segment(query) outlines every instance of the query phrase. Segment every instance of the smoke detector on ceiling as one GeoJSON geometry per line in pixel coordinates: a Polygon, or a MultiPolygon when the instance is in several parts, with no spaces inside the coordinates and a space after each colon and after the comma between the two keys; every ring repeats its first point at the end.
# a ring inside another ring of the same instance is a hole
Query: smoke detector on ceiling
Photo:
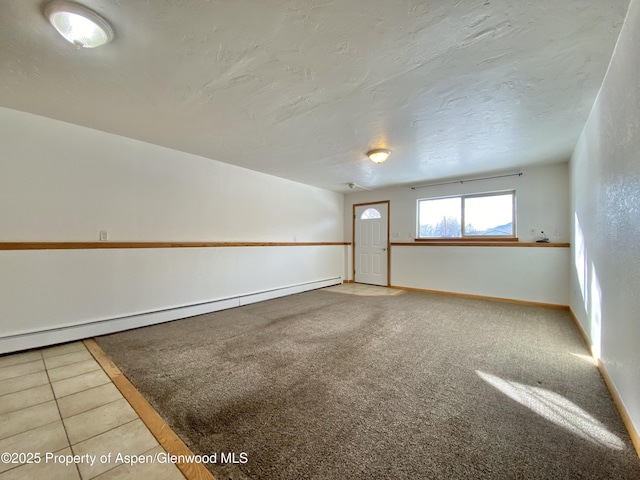
{"type": "Polygon", "coordinates": [[[348,189],[359,189],[367,191],[369,191],[372,189],[364,187],[363,186],[353,182],[351,182],[346,185],[350,188],[348,189]]]}

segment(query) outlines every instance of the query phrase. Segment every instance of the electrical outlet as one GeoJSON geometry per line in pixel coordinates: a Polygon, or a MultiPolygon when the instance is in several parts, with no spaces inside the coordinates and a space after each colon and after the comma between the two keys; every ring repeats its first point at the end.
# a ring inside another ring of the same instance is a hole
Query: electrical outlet
{"type": "Polygon", "coordinates": [[[554,236],[560,236],[560,231],[557,227],[554,231],[554,236]]]}
{"type": "Polygon", "coordinates": [[[100,241],[107,241],[108,239],[108,232],[105,230],[101,230],[99,233],[99,237],[100,241]]]}
{"type": "Polygon", "coordinates": [[[537,235],[536,230],[535,228],[530,228],[529,233],[530,237],[531,235],[532,237],[537,235]]]}
{"type": "Polygon", "coordinates": [[[400,236],[399,232],[392,232],[392,238],[399,238],[400,236]]]}

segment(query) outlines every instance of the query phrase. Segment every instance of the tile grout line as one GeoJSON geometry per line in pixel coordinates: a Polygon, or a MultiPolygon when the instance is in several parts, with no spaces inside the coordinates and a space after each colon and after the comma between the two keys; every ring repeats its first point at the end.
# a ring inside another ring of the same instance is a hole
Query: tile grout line
{"type": "MultiPolygon", "coordinates": [[[[41,387],[48,384],[47,380],[45,382],[38,384],[33,385],[26,388],[22,388],[4,393],[1,396],[9,395],[20,392],[28,390],[34,388],[41,387]]],[[[27,374],[17,377],[0,381],[0,383],[7,381],[15,381],[16,379],[43,374],[44,370],[40,371],[27,374]]]]}
{"type": "MultiPolygon", "coordinates": [[[[0,402],[4,396],[19,394],[21,393],[26,392],[30,390],[34,390],[45,386],[48,384],[39,385],[25,389],[3,394],[0,395],[0,402]]],[[[26,407],[22,407],[15,410],[8,411],[0,414],[1,416],[17,412],[24,409],[33,407],[38,406],[51,401],[52,400],[44,400],[39,403],[33,404],[26,407]]]]}
{"type": "MultiPolygon", "coordinates": [[[[1,439],[0,440],[0,441],[4,441],[8,439],[10,439],[16,436],[21,435],[25,433],[32,432],[32,431],[52,424],[57,422],[59,420],[55,420],[55,421],[40,425],[39,426],[28,429],[1,439]]],[[[44,403],[47,403],[51,402],[54,400],[50,400],[48,401],[44,403]]],[[[21,464],[18,466],[20,466],[25,464],[21,464]]],[[[40,404],[38,405],[42,405],[44,404],[40,404]]],[[[13,413],[15,412],[11,412],[9,413],[13,413]]]]}
{"type": "MultiPolygon", "coordinates": [[[[39,358],[30,360],[25,362],[0,368],[10,368],[31,363],[41,362],[43,369],[32,373],[9,378],[5,380],[10,380],[32,374],[41,373],[45,374],[47,382],[36,386],[0,395],[0,398],[4,396],[27,391],[37,388],[48,387],[53,399],[47,400],[42,402],[25,408],[35,407],[48,403],[55,402],[56,407],[58,414],[58,418],[52,422],[37,426],[2,439],[4,440],[59,422],[62,424],[66,439],[66,445],[54,453],[61,451],[68,448],[73,455],[74,450],[68,433],[66,424],[60,408],[57,395],[53,387],[53,382],[49,374],[49,370],[68,367],[85,361],[90,360],[96,365],[96,369],[68,377],[56,380],[57,382],[79,377],[83,375],[97,371],[103,371],[101,366],[91,354],[84,344],[82,344],[83,349],[63,353],[45,358],[43,354],[43,349],[38,350],[39,358]],[[90,354],[89,358],[68,364],[49,368],[47,364],[46,360],[65,355],[80,352],[86,352],[90,354]]],[[[140,419],[136,412],[136,419],[127,422],[83,440],[86,441],[122,426],[133,422],[140,419]]],[[[60,397],[60,399],[68,397],[72,395],[95,389],[103,385],[112,384],[109,380],[107,383],[76,392],[60,397]]],[[[68,417],[69,418],[97,409],[102,406],[92,408],[68,417]]],[[[27,464],[18,464],[5,471],[10,471],[23,466],[27,464]]],[[[76,469],[81,480],[85,480],[80,471],[78,465],[75,465],[76,469]]],[[[107,405],[126,398],[122,397],[104,405],[107,405]]],[[[25,409],[21,408],[5,414],[11,414],[25,409]]],[[[111,470],[120,466],[116,464],[111,470]]]]}
{"type": "MultiPolygon", "coordinates": [[[[111,404],[123,399],[131,406],[136,418],[77,442],[76,445],[140,420],[156,439],[156,448],[161,448],[173,456],[192,456],[193,454],[128,380],[106,356],[94,340],[87,340],[80,344],[80,348],[72,351],[63,351],[56,355],[45,356],[46,349],[37,349],[37,355],[32,356],[30,360],[5,367],[9,368],[39,362],[42,368],[36,372],[22,374],[6,380],[44,373],[41,378],[42,384],[3,393],[0,397],[47,386],[52,398],[43,402],[6,413],[11,414],[21,410],[54,402],[57,413],[56,420],[7,437],[8,438],[26,433],[45,426],[61,423],[66,440],[56,452],[68,449],[74,455],[74,450],[66,424],[66,420],[111,404]],[[96,389],[105,385],[113,385],[120,394],[120,398],[64,418],[61,409],[59,401],[70,396],[96,389]],[[106,383],[97,385],[58,397],[52,383],[58,383],[87,375],[96,372],[105,374],[106,383]],[[67,368],[91,360],[95,365],[95,370],[79,373],[53,381],[50,373],[62,368],[67,368]],[[68,364],[49,367],[48,361],[64,355],[85,353],[89,353],[89,357],[68,364]]],[[[190,463],[177,463],[173,464],[184,478],[191,480],[215,479],[203,465],[190,463]]],[[[88,480],[88,477],[84,477],[76,463],[76,470],[81,480],[88,480]]],[[[114,465],[103,473],[116,469],[122,465],[114,465]]],[[[18,464],[6,471],[13,470],[27,464],[18,464]]]]}
{"type": "MultiPolygon", "coordinates": [[[[47,358],[52,358],[64,355],[81,352],[87,350],[82,348],[77,348],[70,351],[63,350],[71,345],[76,343],[81,344],[81,341],[77,340],[78,341],[74,341],[66,342],[61,344],[50,346],[45,346],[40,348],[41,352],[49,351],[50,352],[54,350],[58,351],[62,350],[62,353],[56,353],[51,355],[47,358]]],[[[44,359],[44,352],[42,355],[44,359]]]]}
{"type": "MultiPolygon", "coordinates": [[[[88,375],[99,371],[103,372],[103,370],[99,369],[83,373],[78,375],[55,381],[55,382],[52,383],[59,383],[86,375],[88,375]]],[[[64,395],[60,395],[58,398],[62,399],[76,394],[79,393],[89,390],[88,388],[87,390],[85,390],[75,391],[71,393],[67,393],[64,395]]],[[[91,387],[91,389],[100,387],[101,386],[111,383],[107,377],[108,381],[102,384],[91,387]]]]}
{"type": "MultiPolygon", "coordinates": [[[[138,416],[136,419],[126,422],[104,432],[102,432],[79,442],[75,445],[84,442],[97,437],[101,435],[109,432],[121,427],[125,425],[129,425],[137,420],[141,420],[138,416]]],[[[97,476],[102,476],[108,472],[127,464],[125,463],[114,463],[112,467],[94,476],[87,480],[91,480],[97,476]]],[[[158,447],[153,447],[152,449],[158,447]]],[[[84,479],[81,477],[82,480],[86,479],[84,479]]],[[[143,454],[145,453],[147,452],[143,452],[143,454]]]]}
{"type": "MultiPolygon", "coordinates": [[[[0,367],[0,370],[7,369],[9,369],[39,362],[41,362],[44,368],[45,369],[46,369],[46,365],[43,358],[41,358],[41,359],[14,365],[4,366],[6,367],[0,367]]],[[[24,376],[36,373],[37,373],[41,370],[38,370],[38,371],[26,373],[27,374],[21,374],[11,377],[4,378],[0,379],[0,381],[4,381],[11,380],[24,376]]]]}
{"type": "MultiPolygon", "coordinates": [[[[32,360],[27,361],[10,365],[8,365],[0,366],[0,370],[17,367],[28,364],[29,363],[34,363],[38,361],[42,361],[43,360],[41,357],[40,359],[32,360]]],[[[10,353],[9,356],[11,355],[10,353]]]]}
{"type": "MultiPolygon", "coordinates": [[[[91,412],[105,406],[110,405],[121,400],[121,398],[119,398],[108,402],[91,408],[72,415],[66,417],[61,420],[65,421],[64,420],[70,419],[79,415],[86,414],[86,413],[91,412]]],[[[84,390],[81,392],[76,392],[78,393],[82,393],[89,390],[84,390]]],[[[61,398],[65,398],[69,396],[71,395],[69,395],[65,397],[61,397],[61,398]]],[[[125,422],[123,425],[131,422],[125,422]]],[[[116,428],[118,427],[113,427],[116,428]]],[[[94,437],[89,437],[92,438],[94,437]]]]}
{"type": "MultiPolygon", "coordinates": [[[[140,418],[135,418],[135,419],[127,421],[109,429],[96,434],[77,442],[71,446],[75,446],[79,444],[95,438],[99,436],[117,429],[125,425],[131,424],[132,423],[139,419],[140,418]]],[[[119,466],[122,464],[119,464],[115,466],[119,466]]]]}
{"type": "MultiPolygon", "coordinates": [[[[32,360],[19,361],[19,362],[7,365],[0,365],[0,369],[8,368],[21,365],[39,360],[40,359],[30,359],[32,360]]],[[[26,351],[15,353],[8,353],[0,355],[0,361],[4,358],[8,358],[14,355],[23,355],[26,353],[30,353],[29,349],[28,351],[26,351]]]]}
{"type": "MultiPolygon", "coordinates": [[[[100,385],[97,385],[81,391],[58,397],[60,398],[64,398],[81,393],[87,392],[104,386],[110,384],[111,382],[100,385]]],[[[65,379],[57,380],[59,381],[68,380],[66,379],[74,378],[90,373],[92,373],[99,370],[102,371],[99,367],[98,369],[88,372],[83,373],[75,376],[66,378],[65,379]]]]}
{"type": "MultiPolygon", "coordinates": [[[[13,471],[26,465],[30,465],[28,463],[25,463],[21,464],[17,464],[14,466],[4,471],[0,472],[0,478],[5,474],[8,472],[13,471]]],[[[70,449],[69,445],[64,447],[56,450],[50,453],[57,454],[63,451],[68,448],[70,449]]],[[[51,422],[54,423],[56,422],[51,422]]],[[[49,425],[51,424],[46,424],[49,425]]],[[[9,438],[11,437],[6,437],[9,438]]]]}
{"type": "MultiPolygon", "coordinates": [[[[125,399],[131,406],[146,427],[156,439],[161,448],[171,455],[182,456],[194,456],[193,452],[186,445],[175,433],[158,413],[119,369],[107,356],[94,339],[87,339],[83,341],[85,346],[125,399]]],[[[178,462],[175,465],[186,480],[217,480],[205,466],[199,463],[178,462]]]]}
{"type": "MultiPolygon", "coordinates": [[[[67,439],[68,448],[70,449],[72,454],[74,453],[69,436],[66,425],[62,416],[59,405],[57,397],[52,385],[52,382],[49,376],[49,372],[45,360],[41,350],[42,359],[45,367],[45,371],[54,399],[60,420],[67,439]]],[[[74,462],[75,467],[79,478],[82,480],[83,478],[79,469],[78,464],[74,462]]]]}
{"type": "Polygon", "coordinates": [[[55,370],[72,367],[81,363],[86,363],[84,362],[92,361],[96,365],[95,369],[84,372],[79,373],[65,377],[54,380],[51,382],[58,382],[69,379],[78,377],[87,374],[100,370],[101,370],[99,364],[92,358],[84,360],[74,363],[61,366],[54,367],[46,370],[55,370]]]}

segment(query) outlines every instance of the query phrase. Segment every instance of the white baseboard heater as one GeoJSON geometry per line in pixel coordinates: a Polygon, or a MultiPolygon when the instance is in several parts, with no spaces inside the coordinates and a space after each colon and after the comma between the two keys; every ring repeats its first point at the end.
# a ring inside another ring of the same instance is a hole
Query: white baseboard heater
{"type": "Polygon", "coordinates": [[[335,285],[343,283],[341,277],[332,278],[279,287],[210,301],[129,315],[113,318],[103,319],[48,329],[44,329],[0,337],[0,354],[8,353],[78,340],[111,333],[170,321],[232,308],[312,290],[335,285]]]}

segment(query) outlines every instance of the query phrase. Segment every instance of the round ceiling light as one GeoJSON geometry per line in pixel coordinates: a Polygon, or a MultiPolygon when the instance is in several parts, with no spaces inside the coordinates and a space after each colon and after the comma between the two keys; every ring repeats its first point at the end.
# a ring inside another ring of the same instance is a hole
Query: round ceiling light
{"type": "Polygon", "coordinates": [[[385,161],[389,156],[391,152],[390,150],[384,149],[375,149],[368,152],[367,153],[368,158],[375,163],[379,164],[385,161]]]}
{"type": "Polygon", "coordinates": [[[81,5],[75,3],[63,1],[55,1],[46,5],[44,13],[52,25],[66,40],[80,48],[94,48],[105,44],[111,41],[114,36],[112,28],[106,20],[91,10],[81,5]]]}

